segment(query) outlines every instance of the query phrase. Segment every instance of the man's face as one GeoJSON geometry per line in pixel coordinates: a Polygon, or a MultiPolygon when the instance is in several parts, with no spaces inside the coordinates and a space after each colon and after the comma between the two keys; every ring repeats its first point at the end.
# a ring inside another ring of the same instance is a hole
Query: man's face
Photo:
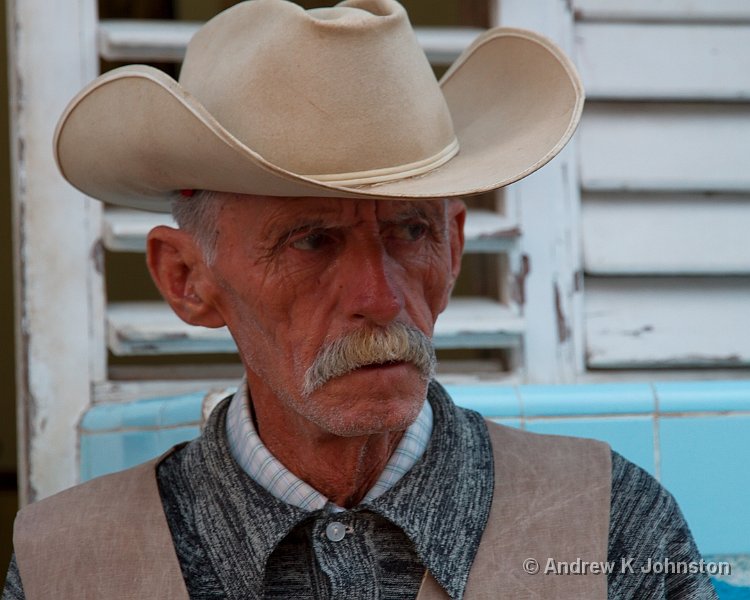
{"type": "Polygon", "coordinates": [[[463,240],[464,205],[456,201],[383,201],[309,198],[231,197],[223,201],[217,223],[216,259],[208,270],[210,284],[203,293],[232,331],[247,371],[250,390],[254,398],[274,396],[279,410],[291,419],[303,419],[332,434],[352,436],[405,428],[416,418],[426,394],[426,378],[412,363],[404,362],[370,365],[331,379],[310,394],[303,394],[305,374],[324,345],[344,335],[363,330],[379,331],[394,323],[403,323],[431,336],[436,318],[444,309],[458,272],[463,240]]]}

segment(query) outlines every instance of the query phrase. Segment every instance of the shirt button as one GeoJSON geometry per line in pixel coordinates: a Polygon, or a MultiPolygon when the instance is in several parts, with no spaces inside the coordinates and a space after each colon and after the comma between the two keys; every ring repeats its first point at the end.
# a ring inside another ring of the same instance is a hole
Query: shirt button
{"type": "Polygon", "coordinates": [[[345,537],[346,531],[346,527],[342,523],[334,521],[328,524],[325,531],[326,537],[331,541],[336,542],[340,541],[345,537]]]}

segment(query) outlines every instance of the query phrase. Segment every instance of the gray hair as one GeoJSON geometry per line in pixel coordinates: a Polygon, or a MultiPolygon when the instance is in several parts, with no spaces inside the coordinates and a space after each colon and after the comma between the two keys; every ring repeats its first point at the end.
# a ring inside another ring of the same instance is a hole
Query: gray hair
{"type": "Polygon", "coordinates": [[[204,190],[196,190],[192,196],[186,196],[179,192],[174,195],[171,202],[171,213],[179,228],[189,233],[194,239],[200,248],[207,263],[212,264],[215,259],[216,245],[218,234],[217,223],[222,201],[227,195],[222,193],[204,190]]]}
{"type": "Polygon", "coordinates": [[[303,389],[303,395],[308,397],[331,379],[368,365],[398,362],[408,362],[416,366],[425,381],[432,379],[435,373],[436,359],[432,341],[419,329],[396,321],[383,329],[360,329],[325,344],[319,351],[312,364],[305,373],[303,389]]]}

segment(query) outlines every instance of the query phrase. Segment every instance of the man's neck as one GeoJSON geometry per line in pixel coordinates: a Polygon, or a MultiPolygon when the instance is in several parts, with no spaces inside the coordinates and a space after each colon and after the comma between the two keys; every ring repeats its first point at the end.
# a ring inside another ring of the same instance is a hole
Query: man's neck
{"type": "Polygon", "coordinates": [[[390,431],[360,436],[342,437],[326,432],[293,411],[279,411],[280,401],[264,402],[262,394],[257,394],[253,391],[250,408],[259,437],[271,453],[293,474],[306,482],[339,507],[350,508],[360,503],[370,489],[377,481],[403,436],[404,431],[390,431]]]}

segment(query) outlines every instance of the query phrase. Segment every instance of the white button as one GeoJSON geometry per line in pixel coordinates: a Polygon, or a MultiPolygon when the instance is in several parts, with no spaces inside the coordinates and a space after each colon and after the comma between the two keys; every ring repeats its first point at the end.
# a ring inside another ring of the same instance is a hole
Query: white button
{"type": "Polygon", "coordinates": [[[346,526],[339,522],[332,522],[327,525],[325,533],[327,537],[330,541],[336,542],[341,541],[345,537],[346,531],[346,526]]]}

